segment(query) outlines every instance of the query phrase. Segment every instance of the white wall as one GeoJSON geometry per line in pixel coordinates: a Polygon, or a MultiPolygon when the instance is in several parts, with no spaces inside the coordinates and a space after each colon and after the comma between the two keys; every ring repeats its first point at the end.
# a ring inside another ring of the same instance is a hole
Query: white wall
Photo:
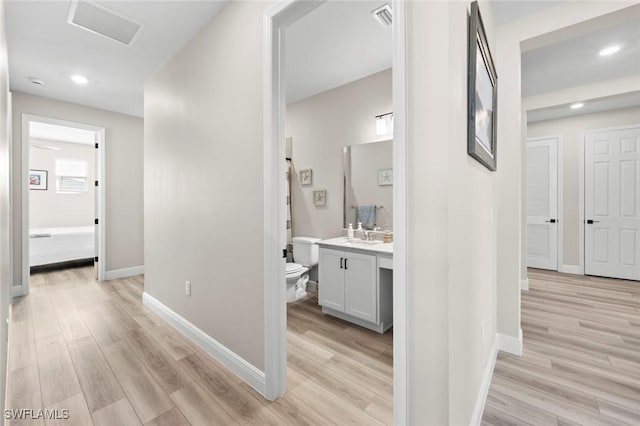
{"type": "Polygon", "coordinates": [[[142,266],[144,261],[143,248],[143,120],[140,118],[17,92],[13,96],[13,218],[14,224],[13,249],[14,270],[13,283],[18,286],[21,282],[21,201],[22,163],[21,144],[22,114],[30,114],[98,126],[106,128],[106,219],[105,217],[107,252],[106,271],[142,266]]]}
{"type": "Polygon", "coordinates": [[[48,170],[48,190],[33,190],[29,191],[30,201],[30,214],[29,223],[30,229],[39,228],[89,226],[94,225],[95,211],[95,188],[93,184],[95,177],[96,149],[91,145],[36,139],[31,139],[32,144],[30,148],[30,169],[48,170]],[[71,160],[78,160],[86,162],[88,167],[87,180],[88,185],[87,192],[70,194],[58,193],[56,189],[56,159],[71,160]],[[60,148],[60,150],[39,149],[33,146],[33,141],[48,146],[60,148]]]}
{"type": "Polygon", "coordinates": [[[264,232],[263,203],[263,130],[262,20],[266,2],[230,2],[213,20],[164,66],[147,81],[145,87],[145,209],[145,291],[260,370],[264,370],[265,352],[263,244],[264,232]],[[192,297],[184,296],[184,280],[192,282],[192,297]]]}
{"type": "Polygon", "coordinates": [[[376,135],[374,116],[392,111],[392,95],[391,70],[387,70],[305,99],[287,106],[285,125],[287,136],[293,138],[292,155],[295,174],[292,183],[292,228],[293,236],[310,236],[322,238],[329,238],[342,235],[343,219],[343,180],[342,147],[385,139],[376,135]],[[322,208],[314,207],[312,201],[313,190],[327,189],[327,206],[322,208]],[[300,186],[298,171],[309,168],[313,170],[313,186],[300,186]]]}
{"type": "MultiPolygon", "coordinates": [[[[468,2],[409,2],[408,7],[409,106],[408,233],[409,280],[408,284],[409,318],[408,340],[410,347],[409,358],[410,424],[461,425],[470,423],[486,365],[490,362],[496,331],[496,222],[491,223],[491,212],[495,210],[495,188],[497,176],[467,155],[467,26],[468,2]],[[481,340],[481,324],[485,323],[485,340],[481,340]]],[[[495,56],[491,10],[481,3],[481,8],[492,51],[495,56]]],[[[503,166],[499,157],[498,168],[503,166]]]]}
{"type": "Polygon", "coordinates": [[[592,130],[635,124],[640,124],[640,108],[624,109],[531,123],[527,127],[527,137],[531,138],[551,136],[561,136],[563,143],[563,156],[559,159],[562,169],[562,186],[561,190],[563,195],[562,214],[562,239],[563,243],[562,260],[563,265],[581,266],[579,241],[580,219],[580,165],[583,160],[580,156],[580,147],[584,142],[584,132],[592,130]]]}
{"type": "Polygon", "coordinates": [[[5,2],[0,2],[0,410],[4,410],[5,396],[7,349],[7,323],[10,297],[11,277],[11,201],[10,197],[11,167],[11,138],[10,134],[11,124],[11,107],[10,102],[5,24],[5,2]]]}

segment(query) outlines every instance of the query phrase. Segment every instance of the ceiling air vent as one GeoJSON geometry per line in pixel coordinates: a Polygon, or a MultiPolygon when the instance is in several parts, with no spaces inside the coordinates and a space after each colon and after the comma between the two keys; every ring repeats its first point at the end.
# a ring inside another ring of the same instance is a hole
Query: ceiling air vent
{"type": "Polygon", "coordinates": [[[72,2],[67,21],[68,23],[94,33],[130,46],[135,40],[142,30],[142,25],[132,20],[93,2],[81,0],[72,2]]]}
{"type": "Polygon", "coordinates": [[[374,18],[385,28],[389,28],[392,24],[392,20],[393,16],[391,6],[387,3],[377,8],[371,12],[374,18]]]}

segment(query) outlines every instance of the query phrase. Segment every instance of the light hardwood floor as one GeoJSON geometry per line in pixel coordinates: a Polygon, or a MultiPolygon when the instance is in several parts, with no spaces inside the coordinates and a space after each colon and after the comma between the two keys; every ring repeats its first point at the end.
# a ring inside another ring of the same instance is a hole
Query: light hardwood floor
{"type": "Polygon", "coordinates": [[[522,325],[524,344],[523,357],[500,354],[497,361],[483,418],[482,425],[640,425],[640,282],[570,275],[531,269],[529,273],[530,291],[522,291],[522,325]]]}
{"type": "MultiPolygon", "coordinates": [[[[333,425],[352,424],[371,425],[392,423],[392,333],[381,335],[324,315],[312,299],[288,305],[288,393],[274,402],[269,402],[142,305],[143,276],[100,283],[93,281],[93,268],[77,268],[60,271],[34,274],[31,278],[31,294],[12,305],[8,384],[8,409],[69,409],[69,420],[47,421],[48,425],[218,425],[240,424],[263,425],[333,425]]],[[[43,419],[32,421],[12,421],[8,424],[44,424],[43,419]]]]}

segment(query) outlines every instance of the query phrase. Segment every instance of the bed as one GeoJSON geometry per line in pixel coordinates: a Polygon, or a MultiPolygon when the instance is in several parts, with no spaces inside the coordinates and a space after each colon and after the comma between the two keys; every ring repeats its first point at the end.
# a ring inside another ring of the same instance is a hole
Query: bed
{"type": "Polygon", "coordinates": [[[83,227],[34,228],[30,232],[30,266],[33,267],[93,258],[95,255],[94,232],[94,226],[85,226],[83,227]]]}

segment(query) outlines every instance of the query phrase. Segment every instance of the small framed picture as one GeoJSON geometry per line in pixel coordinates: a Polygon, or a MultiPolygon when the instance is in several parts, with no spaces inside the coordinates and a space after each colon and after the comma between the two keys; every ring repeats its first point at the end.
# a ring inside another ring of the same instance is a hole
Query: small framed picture
{"type": "Polygon", "coordinates": [[[48,171],[44,170],[40,170],[30,169],[29,174],[29,190],[48,190],[48,171]]]}
{"type": "Polygon", "coordinates": [[[393,169],[381,169],[379,170],[378,171],[378,185],[380,186],[384,186],[393,185],[393,169]]]}
{"type": "Polygon", "coordinates": [[[326,190],[316,190],[314,191],[313,192],[313,205],[316,207],[322,207],[326,206],[326,190]]]}
{"type": "Polygon", "coordinates": [[[304,169],[299,172],[299,174],[301,185],[306,186],[312,185],[312,169],[304,169]]]}

